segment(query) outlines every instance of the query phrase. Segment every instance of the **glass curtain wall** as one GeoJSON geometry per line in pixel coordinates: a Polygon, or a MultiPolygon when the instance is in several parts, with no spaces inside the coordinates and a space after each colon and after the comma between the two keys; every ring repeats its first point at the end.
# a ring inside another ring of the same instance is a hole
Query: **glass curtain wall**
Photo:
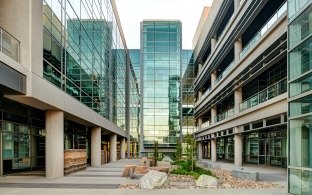
{"type": "Polygon", "coordinates": [[[122,41],[122,35],[118,27],[110,0],[43,0],[43,54],[44,78],[106,118],[115,123],[121,128],[125,129],[125,95],[126,53],[125,47],[122,41]]]}
{"type": "Polygon", "coordinates": [[[312,128],[311,124],[312,120],[312,113],[311,102],[312,98],[311,93],[311,80],[312,76],[311,72],[312,66],[312,2],[305,0],[288,0],[288,47],[288,74],[289,92],[289,117],[288,124],[289,157],[288,166],[289,170],[288,181],[288,192],[291,194],[312,194],[312,128]]]}
{"type": "Polygon", "coordinates": [[[182,93],[181,98],[182,96],[181,107],[181,123],[182,149],[182,155],[186,155],[187,154],[187,150],[186,149],[188,144],[193,138],[192,136],[196,129],[195,121],[194,116],[194,106],[195,102],[193,84],[195,77],[194,70],[193,51],[191,50],[182,50],[181,59],[182,64],[181,68],[182,76],[181,81],[182,85],[181,90],[182,88],[182,93]]]}
{"type": "Polygon", "coordinates": [[[154,147],[155,142],[158,142],[158,147],[176,147],[178,138],[180,137],[180,103],[181,97],[180,93],[181,57],[181,22],[177,21],[143,21],[141,25],[141,35],[142,71],[143,75],[141,75],[142,89],[143,96],[141,97],[143,110],[143,124],[141,128],[144,133],[144,147],[154,147]]]}

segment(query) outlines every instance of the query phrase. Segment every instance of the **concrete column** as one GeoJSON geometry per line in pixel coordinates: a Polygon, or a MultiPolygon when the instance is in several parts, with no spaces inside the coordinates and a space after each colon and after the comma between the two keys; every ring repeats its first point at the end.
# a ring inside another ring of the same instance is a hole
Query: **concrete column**
{"type": "Polygon", "coordinates": [[[50,179],[59,178],[64,176],[64,113],[61,111],[46,111],[45,116],[46,142],[45,146],[46,154],[46,178],[50,179]]]}
{"type": "Polygon", "coordinates": [[[211,162],[216,162],[217,160],[217,149],[216,144],[217,146],[216,141],[216,139],[214,138],[212,139],[211,140],[211,162]]]}
{"type": "Polygon", "coordinates": [[[263,119],[263,127],[264,127],[268,126],[266,124],[266,119],[263,119]]]}
{"type": "Polygon", "coordinates": [[[214,124],[216,122],[215,119],[217,115],[217,110],[216,106],[215,106],[211,108],[211,124],[214,124]]]}
{"type": "MultiPolygon", "coordinates": [[[[234,153],[235,161],[234,159],[235,166],[242,166],[242,161],[243,155],[242,157],[243,150],[242,137],[240,133],[234,135],[234,153]]],[[[234,127],[237,128],[239,127],[234,127]]],[[[235,130],[234,131],[235,133],[235,130]]]]}
{"type": "Polygon", "coordinates": [[[239,39],[237,39],[234,43],[234,49],[235,57],[234,55],[235,63],[235,64],[239,64],[238,63],[240,59],[240,54],[242,50],[242,41],[240,37],[239,39]]]}
{"type": "Polygon", "coordinates": [[[236,12],[237,11],[240,4],[240,1],[242,0],[234,0],[234,12],[236,12]]]}
{"type": "Polygon", "coordinates": [[[125,159],[125,153],[126,149],[125,151],[126,146],[126,142],[124,137],[123,139],[122,137],[120,147],[121,159],[125,159]]]}
{"type": "Polygon", "coordinates": [[[281,114],[280,118],[281,116],[281,123],[285,123],[285,118],[284,114],[281,114]]]}
{"type": "Polygon", "coordinates": [[[200,100],[203,94],[201,89],[200,91],[199,89],[198,94],[198,100],[200,100]]]}
{"type": "Polygon", "coordinates": [[[200,64],[202,63],[198,64],[198,73],[200,73],[202,69],[202,64],[200,64]]]}
{"type": "Polygon", "coordinates": [[[101,166],[101,127],[93,127],[91,130],[91,166],[101,166]]]}
{"type": "Polygon", "coordinates": [[[217,78],[217,73],[215,69],[211,74],[211,87],[212,89],[215,85],[215,82],[217,78]]]}
{"type": "Polygon", "coordinates": [[[199,118],[198,119],[198,129],[201,130],[202,123],[203,121],[201,117],[199,118]]]}
{"type": "Polygon", "coordinates": [[[202,143],[200,142],[198,142],[198,146],[197,144],[198,148],[197,152],[198,150],[198,160],[201,160],[202,158],[202,143]]]}
{"type": "Polygon", "coordinates": [[[137,157],[137,143],[134,143],[133,153],[134,155],[132,156],[137,157]]]}
{"type": "Polygon", "coordinates": [[[217,40],[214,36],[211,40],[211,51],[213,51],[214,50],[216,46],[217,40]]]}
{"type": "Polygon", "coordinates": [[[114,133],[110,135],[110,162],[114,162],[117,161],[117,134],[114,133]]]}
{"type": "Polygon", "coordinates": [[[234,97],[235,107],[235,111],[237,110],[239,113],[239,107],[241,102],[242,104],[242,90],[240,87],[238,90],[237,88],[234,92],[234,97]]]}

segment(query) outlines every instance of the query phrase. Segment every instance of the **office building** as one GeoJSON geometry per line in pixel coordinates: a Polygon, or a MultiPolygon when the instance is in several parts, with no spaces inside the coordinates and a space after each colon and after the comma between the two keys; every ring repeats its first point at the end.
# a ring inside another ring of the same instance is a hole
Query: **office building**
{"type": "Polygon", "coordinates": [[[144,138],[140,140],[140,152],[146,154],[154,152],[155,145],[158,144],[158,151],[162,153],[169,153],[175,152],[175,148],[180,137],[181,120],[180,116],[181,86],[181,42],[182,38],[181,31],[182,26],[180,21],[154,20],[144,20],[141,24],[141,77],[140,81],[141,89],[141,137],[144,138]]]}
{"type": "MultiPolygon", "coordinates": [[[[130,62],[129,55],[116,7],[114,1],[98,0],[88,1],[61,0],[29,0],[21,1],[0,1],[0,30],[1,34],[0,55],[0,137],[0,175],[4,175],[27,170],[44,170],[47,178],[53,178],[62,177],[67,166],[65,152],[77,149],[83,150],[86,155],[86,163],[96,166],[109,161],[115,161],[120,158],[125,158],[126,139],[137,139],[136,136],[130,137],[130,127],[137,126],[139,93],[133,68],[130,62]],[[130,103],[136,105],[136,109],[130,110],[130,103]],[[128,99],[130,92],[132,98],[128,99]]],[[[129,156],[131,147],[127,147],[129,156]]]]}
{"type": "Polygon", "coordinates": [[[288,167],[288,192],[291,194],[300,194],[305,195],[312,194],[312,184],[311,180],[312,176],[312,136],[312,128],[311,123],[312,117],[311,102],[311,89],[312,41],[312,2],[307,0],[288,0],[288,87],[289,91],[288,94],[289,102],[288,106],[289,110],[288,131],[289,154],[288,167]]]}
{"type": "Polygon", "coordinates": [[[283,167],[287,168],[287,2],[283,0],[269,1],[257,1],[236,0],[230,1],[214,1],[210,9],[206,7],[198,26],[199,30],[195,34],[193,42],[194,46],[194,65],[195,71],[194,90],[196,98],[195,111],[195,118],[197,122],[197,130],[194,134],[197,142],[199,159],[210,159],[212,163],[219,161],[231,162],[237,166],[241,166],[245,163],[283,167]]]}

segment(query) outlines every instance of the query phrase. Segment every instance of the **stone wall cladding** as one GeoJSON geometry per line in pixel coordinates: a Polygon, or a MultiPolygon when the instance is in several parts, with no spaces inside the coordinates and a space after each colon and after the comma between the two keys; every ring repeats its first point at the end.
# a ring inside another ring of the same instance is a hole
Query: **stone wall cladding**
{"type": "Polygon", "coordinates": [[[65,175],[79,171],[85,169],[87,166],[87,153],[85,149],[67,149],[69,150],[64,150],[64,173],[65,175]]]}

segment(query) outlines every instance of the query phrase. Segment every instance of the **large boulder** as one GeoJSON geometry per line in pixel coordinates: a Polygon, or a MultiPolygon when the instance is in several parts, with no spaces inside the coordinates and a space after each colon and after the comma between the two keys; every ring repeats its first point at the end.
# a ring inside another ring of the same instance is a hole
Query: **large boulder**
{"type": "Polygon", "coordinates": [[[168,181],[168,176],[167,174],[163,172],[159,172],[154,170],[151,170],[140,179],[139,185],[141,189],[151,189],[160,188],[164,186],[168,181]]]}
{"type": "Polygon", "coordinates": [[[171,163],[175,162],[169,157],[164,155],[164,158],[162,160],[163,162],[167,162],[171,163]]]}
{"type": "Polygon", "coordinates": [[[207,175],[199,175],[201,176],[197,179],[196,184],[197,187],[217,187],[218,183],[218,179],[214,177],[207,175]]]}

